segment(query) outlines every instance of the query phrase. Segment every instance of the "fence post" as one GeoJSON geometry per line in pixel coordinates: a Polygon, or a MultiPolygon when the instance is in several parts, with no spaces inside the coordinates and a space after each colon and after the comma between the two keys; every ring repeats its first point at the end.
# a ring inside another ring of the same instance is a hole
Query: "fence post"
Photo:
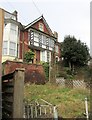
{"type": "Polygon", "coordinates": [[[86,114],[87,120],[88,120],[89,117],[88,110],[87,98],[85,98],[85,104],[86,114]]]}
{"type": "Polygon", "coordinates": [[[23,106],[24,92],[24,73],[25,69],[23,68],[18,68],[15,70],[14,81],[14,94],[13,98],[14,96],[13,107],[13,118],[23,118],[23,106]]]}

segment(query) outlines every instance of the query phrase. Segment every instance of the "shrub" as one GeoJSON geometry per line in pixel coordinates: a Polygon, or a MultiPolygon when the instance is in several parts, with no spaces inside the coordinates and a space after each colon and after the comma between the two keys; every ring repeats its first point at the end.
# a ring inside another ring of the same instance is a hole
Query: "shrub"
{"type": "Polygon", "coordinates": [[[26,52],[24,56],[24,61],[27,62],[32,62],[34,58],[34,54],[35,55],[33,51],[29,50],[31,51],[26,52]]]}
{"type": "Polygon", "coordinates": [[[44,62],[42,63],[45,73],[45,77],[48,82],[49,79],[49,63],[48,62],[44,62]]]}

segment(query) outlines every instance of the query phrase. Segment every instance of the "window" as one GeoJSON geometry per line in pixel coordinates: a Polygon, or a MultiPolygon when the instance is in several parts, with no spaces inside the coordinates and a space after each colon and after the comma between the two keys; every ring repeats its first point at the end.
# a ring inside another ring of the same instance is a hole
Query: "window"
{"type": "Polygon", "coordinates": [[[58,46],[56,44],[55,49],[56,53],[58,53],[58,46]]]}
{"type": "Polygon", "coordinates": [[[7,55],[8,53],[8,41],[4,41],[3,44],[3,55],[7,55]]]}
{"type": "Polygon", "coordinates": [[[39,35],[39,47],[42,47],[42,37],[43,37],[40,33],[39,35]]]}
{"type": "Polygon", "coordinates": [[[42,54],[42,61],[45,61],[45,51],[43,51],[42,54]]]}
{"type": "Polygon", "coordinates": [[[9,55],[14,56],[16,56],[16,43],[12,42],[10,42],[9,51],[9,55]]]}
{"type": "Polygon", "coordinates": [[[34,32],[30,30],[28,34],[29,45],[34,44],[34,32]]]}
{"type": "Polygon", "coordinates": [[[40,31],[44,31],[44,25],[41,23],[39,23],[39,29],[40,31]]]}
{"type": "Polygon", "coordinates": [[[17,31],[16,30],[16,25],[15,24],[11,24],[11,30],[17,31]]]}
{"type": "Polygon", "coordinates": [[[47,37],[43,36],[42,44],[46,45],[46,38],[47,37]]]}
{"type": "Polygon", "coordinates": [[[35,42],[39,42],[39,34],[38,33],[34,33],[34,40],[35,42]]]}
{"type": "Polygon", "coordinates": [[[17,28],[16,30],[17,26],[11,23],[10,34],[10,41],[16,41],[17,42],[18,30],[17,28]]]}
{"type": "Polygon", "coordinates": [[[49,40],[49,47],[55,48],[54,47],[54,40],[50,39],[49,40]]]}

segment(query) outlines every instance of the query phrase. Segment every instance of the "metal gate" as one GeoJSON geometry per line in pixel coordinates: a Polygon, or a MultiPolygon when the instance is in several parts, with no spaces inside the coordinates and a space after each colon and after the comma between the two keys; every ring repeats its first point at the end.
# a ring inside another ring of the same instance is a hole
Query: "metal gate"
{"type": "Polygon", "coordinates": [[[46,101],[42,99],[38,100],[40,101],[37,100],[33,102],[31,102],[25,101],[24,104],[24,118],[28,118],[26,119],[31,118],[55,118],[55,120],[58,120],[57,107],[53,105],[50,103],[49,103],[46,101]]]}

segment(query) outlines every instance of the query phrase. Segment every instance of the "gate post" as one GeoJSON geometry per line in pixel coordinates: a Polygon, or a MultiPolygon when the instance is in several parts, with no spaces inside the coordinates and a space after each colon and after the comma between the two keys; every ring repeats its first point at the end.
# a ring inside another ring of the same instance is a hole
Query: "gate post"
{"type": "Polygon", "coordinates": [[[58,120],[58,118],[57,107],[55,105],[53,108],[54,120],[58,120]]]}
{"type": "Polygon", "coordinates": [[[25,74],[24,73],[25,69],[23,68],[16,68],[14,76],[14,94],[13,99],[14,97],[13,106],[13,118],[23,118],[23,106],[24,92],[24,76],[25,74]]]}

